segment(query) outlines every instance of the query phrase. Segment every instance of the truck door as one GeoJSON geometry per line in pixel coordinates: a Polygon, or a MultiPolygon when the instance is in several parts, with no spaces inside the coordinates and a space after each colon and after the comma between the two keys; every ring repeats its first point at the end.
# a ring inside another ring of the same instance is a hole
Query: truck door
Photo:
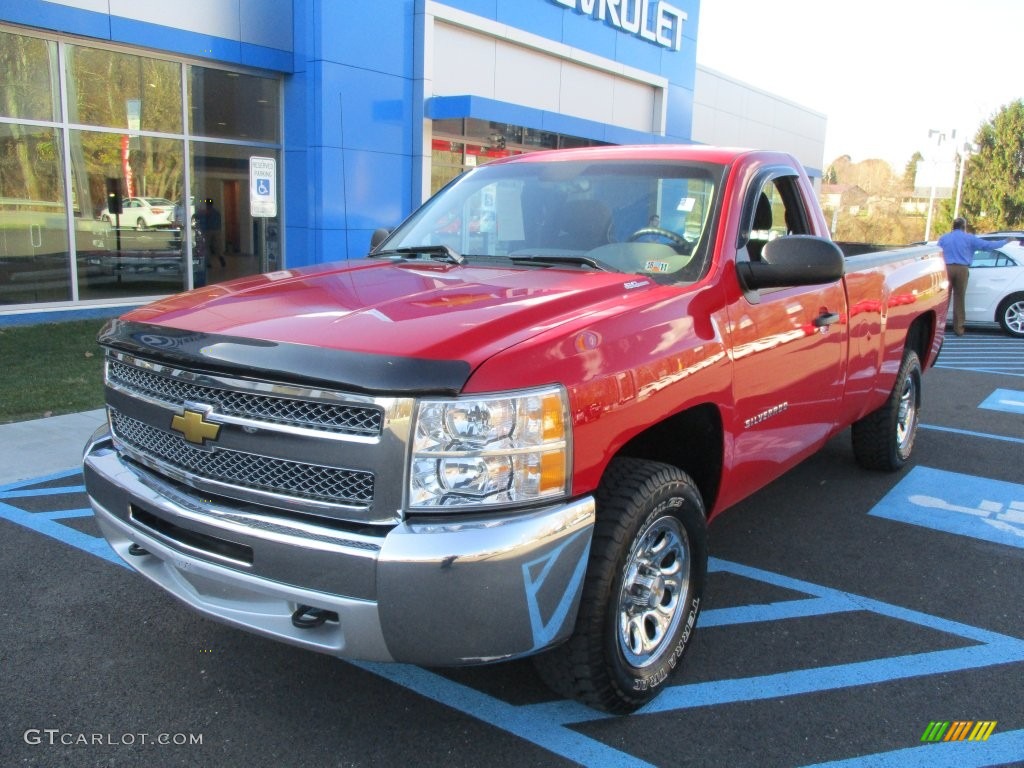
{"type": "MultiPolygon", "coordinates": [[[[766,483],[817,449],[831,433],[843,387],[845,343],[846,339],[845,296],[842,280],[828,285],[789,287],[747,292],[729,306],[730,333],[734,367],[733,387],[734,407],[732,469],[740,474],[731,485],[740,497],[746,494],[741,489],[766,483]]],[[[797,175],[793,170],[776,169],[759,175],[748,191],[738,240],[737,261],[759,260],[765,243],[786,234],[815,234],[797,175]]]]}

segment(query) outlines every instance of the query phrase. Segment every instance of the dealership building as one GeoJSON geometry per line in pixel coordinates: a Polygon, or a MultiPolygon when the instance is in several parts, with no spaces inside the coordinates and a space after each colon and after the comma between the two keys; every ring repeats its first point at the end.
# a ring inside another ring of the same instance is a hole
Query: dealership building
{"type": "Polygon", "coordinates": [[[697,143],[780,149],[796,155],[813,178],[822,176],[825,116],[696,64],[700,0],[179,0],[171,5],[127,0],[15,0],[0,5],[0,322],[32,313],[84,312],[139,303],[192,287],[366,254],[374,229],[392,226],[459,173],[495,158],[548,149],[608,144],[697,143]]]}

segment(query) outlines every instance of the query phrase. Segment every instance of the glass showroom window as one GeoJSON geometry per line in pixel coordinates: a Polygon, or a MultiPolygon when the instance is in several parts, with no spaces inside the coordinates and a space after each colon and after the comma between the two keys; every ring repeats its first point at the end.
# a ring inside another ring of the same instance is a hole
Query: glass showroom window
{"type": "Polygon", "coordinates": [[[280,267],[280,226],[278,217],[253,216],[250,206],[249,171],[251,158],[270,158],[280,168],[279,150],[266,144],[278,142],[280,137],[280,85],[274,79],[190,65],[188,69],[190,132],[203,138],[190,142],[190,173],[194,213],[196,259],[204,263],[211,282],[273,270],[280,267]]]}
{"type": "Polygon", "coordinates": [[[70,276],[69,245],[64,187],[61,168],[61,133],[58,129],[13,123],[0,123],[0,305],[15,303],[60,301],[69,298],[70,276]]]}
{"type": "MultiPolygon", "coordinates": [[[[188,288],[189,254],[183,244],[184,232],[180,204],[174,203],[183,195],[184,142],[178,139],[138,136],[99,131],[70,130],[73,185],[76,199],[86,203],[75,210],[78,289],[81,300],[108,299],[126,295],[143,296],[172,293],[188,288]]],[[[205,266],[193,261],[193,285],[205,285],[205,266]]]]}
{"type": "Polygon", "coordinates": [[[14,34],[0,30],[0,74],[2,72],[0,106],[0,117],[45,121],[55,121],[59,115],[59,103],[57,81],[57,47],[55,42],[14,34]]]}
{"type": "Polygon", "coordinates": [[[280,268],[280,230],[278,218],[254,217],[250,209],[249,180],[249,166],[251,157],[270,158],[279,166],[279,151],[265,147],[243,146],[194,140],[190,145],[191,178],[194,197],[195,258],[206,264],[208,282],[216,282],[235,277],[256,274],[280,268]]]}
{"type": "Polygon", "coordinates": [[[69,121],[73,123],[130,130],[181,134],[182,130],[181,64],[137,55],[70,44],[67,49],[69,121]]]}
{"type": "Polygon", "coordinates": [[[60,301],[68,298],[70,281],[66,208],[60,158],[62,154],[61,132],[55,128],[17,122],[21,120],[53,121],[59,113],[57,78],[57,48],[56,43],[0,30],[0,120],[0,183],[0,305],[25,302],[60,301]]]}
{"type": "Polygon", "coordinates": [[[280,159],[280,79],[197,66],[107,46],[40,37],[0,28],[0,304],[35,303],[146,298],[281,266],[280,228],[276,218],[253,217],[249,208],[249,162],[252,157],[280,159]],[[62,66],[66,85],[63,103],[59,83],[62,66]]]}

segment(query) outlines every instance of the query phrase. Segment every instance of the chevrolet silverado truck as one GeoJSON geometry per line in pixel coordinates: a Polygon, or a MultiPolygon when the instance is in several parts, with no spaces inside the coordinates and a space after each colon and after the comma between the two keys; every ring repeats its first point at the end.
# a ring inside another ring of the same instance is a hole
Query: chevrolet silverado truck
{"type": "Polygon", "coordinates": [[[264,274],[202,288],[131,311],[102,329],[108,421],[85,446],[84,475],[95,516],[110,545],[131,566],[190,607],[231,625],[336,657],[438,666],[478,664],[532,656],[544,680],[557,692],[608,712],[627,713],[653,699],[677,667],[695,629],[705,586],[708,523],[851,427],[854,456],[864,468],[895,471],[909,460],[918,424],[923,372],[934,363],[942,343],[949,284],[940,252],[927,246],[845,257],[831,240],[804,169],[788,154],[687,146],[589,148],[529,154],[475,168],[441,190],[362,258],[264,274]]]}

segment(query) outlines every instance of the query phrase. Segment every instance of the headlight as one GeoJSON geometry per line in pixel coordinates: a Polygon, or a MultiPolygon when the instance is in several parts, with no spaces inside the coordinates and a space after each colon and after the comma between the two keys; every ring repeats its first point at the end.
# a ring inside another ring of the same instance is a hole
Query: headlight
{"type": "Polygon", "coordinates": [[[415,425],[408,496],[410,508],[500,505],[527,502],[566,495],[569,476],[569,432],[565,394],[559,387],[544,390],[495,396],[419,401],[415,425]]]}

